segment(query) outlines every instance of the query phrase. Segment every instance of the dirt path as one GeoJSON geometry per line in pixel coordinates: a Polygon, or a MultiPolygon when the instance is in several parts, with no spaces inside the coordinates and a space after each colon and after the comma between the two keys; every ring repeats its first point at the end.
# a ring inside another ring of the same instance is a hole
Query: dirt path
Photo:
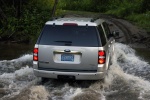
{"type": "Polygon", "coordinates": [[[119,30],[120,34],[122,38],[121,38],[118,40],[116,41],[120,42],[125,43],[131,46],[131,47],[138,48],[150,48],[150,37],[146,31],[145,30],[138,27],[134,25],[128,21],[123,19],[114,18],[110,16],[106,15],[100,15],[100,18],[102,18],[106,20],[107,22],[112,24],[111,28],[110,26],[111,31],[119,30]]]}
{"type": "Polygon", "coordinates": [[[120,38],[115,41],[127,44],[131,46],[131,47],[138,48],[150,48],[150,37],[146,31],[134,25],[130,22],[126,20],[117,18],[107,15],[101,14],[97,16],[98,15],[94,16],[96,15],[80,15],[72,14],[68,14],[64,16],[67,17],[97,17],[95,18],[99,17],[106,20],[110,25],[110,30],[113,31],[117,31],[115,30],[119,31],[120,35],[121,38],[120,38]]]}
{"type": "MultiPolygon", "coordinates": [[[[133,47],[145,48],[146,47],[150,48],[150,35],[149,37],[145,30],[140,29],[129,22],[125,20],[121,19],[114,18],[110,16],[106,15],[100,15],[100,18],[104,19],[110,24],[109,28],[110,26],[111,31],[115,31],[116,30],[120,32],[120,36],[119,36],[120,38],[115,41],[123,43],[128,44],[133,47]]],[[[30,93],[31,95],[31,90],[30,88],[32,87],[28,87],[21,91],[20,92],[19,94],[13,97],[9,97],[3,100],[26,100],[30,98],[29,95],[30,93]]],[[[82,17],[79,15],[75,16],[78,17],[82,17]]],[[[71,15],[67,15],[67,17],[69,16],[71,15]]]]}

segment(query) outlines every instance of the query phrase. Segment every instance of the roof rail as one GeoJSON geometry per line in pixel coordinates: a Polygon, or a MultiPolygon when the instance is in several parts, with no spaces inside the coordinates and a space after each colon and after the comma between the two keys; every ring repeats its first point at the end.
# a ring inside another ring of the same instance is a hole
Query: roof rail
{"type": "Polygon", "coordinates": [[[94,17],[96,18],[92,18],[91,21],[92,22],[97,21],[95,20],[99,19],[99,17],[94,17]]]}
{"type": "Polygon", "coordinates": [[[59,17],[54,17],[50,18],[50,22],[51,21],[61,18],[64,18],[66,16],[64,15],[63,15],[59,17]]]}

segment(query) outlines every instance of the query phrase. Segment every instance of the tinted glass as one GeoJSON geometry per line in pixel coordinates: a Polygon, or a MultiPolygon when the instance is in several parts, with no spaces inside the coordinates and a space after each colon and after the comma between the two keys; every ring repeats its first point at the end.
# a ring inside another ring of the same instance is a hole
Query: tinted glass
{"type": "Polygon", "coordinates": [[[108,26],[107,23],[103,23],[104,29],[106,33],[107,38],[109,39],[109,37],[110,31],[108,26]]]}
{"type": "Polygon", "coordinates": [[[104,46],[105,45],[107,41],[103,30],[100,24],[98,27],[99,34],[101,39],[102,46],[104,46]]]}
{"type": "Polygon", "coordinates": [[[46,25],[44,28],[39,42],[41,42],[38,44],[48,45],[52,45],[69,46],[90,46],[94,47],[99,46],[97,30],[96,29],[93,25],[92,27],[90,26],[70,26],[54,25],[56,26],[50,25],[46,25]]]}

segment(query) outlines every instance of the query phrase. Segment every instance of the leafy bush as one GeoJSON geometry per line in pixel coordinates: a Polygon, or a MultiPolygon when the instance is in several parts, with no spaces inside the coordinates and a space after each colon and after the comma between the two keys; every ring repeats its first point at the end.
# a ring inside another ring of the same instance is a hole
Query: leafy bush
{"type": "MultiPolygon", "coordinates": [[[[150,20],[149,18],[150,18],[149,14],[150,8],[150,0],[60,0],[59,3],[59,9],[64,10],[86,11],[90,11],[104,13],[114,15],[119,17],[128,19],[135,22],[139,25],[147,29],[148,30],[150,30],[149,23],[146,21],[150,20]]],[[[60,11],[59,12],[60,14],[60,11]]]]}
{"type": "Polygon", "coordinates": [[[0,33],[1,37],[0,40],[11,41],[31,42],[36,40],[45,22],[50,19],[51,15],[51,11],[54,0],[27,0],[27,1],[22,3],[21,10],[21,14],[19,18],[17,17],[15,11],[16,13],[17,8],[14,8],[14,6],[10,4],[9,5],[8,7],[3,6],[5,14],[7,15],[7,23],[5,20],[1,20],[2,26],[1,30],[0,28],[0,33]]]}
{"type": "Polygon", "coordinates": [[[140,26],[145,29],[149,31],[150,33],[150,21],[149,23],[150,19],[150,11],[147,12],[142,14],[133,14],[126,17],[126,19],[136,22],[138,26],[140,26]]]}
{"type": "MultiPolygon", "coordinates": [[[[35,41],[37,38],[45,22],[50,19],[51,15],[51,11],[55,0],[7,0],[7,2],[4,0],[3,1],[4,4],[0,3],[0,8],[3,10],[3,14],[7,16],[3,16],[0,20],[0,40],[21,41],[28,42],[35,41]],[[23,1],[19,3],[18,1],[23,1]],[[20,9],[18,11],[18,8],[22,8],[20,9]]],[[[57,0],[59,1],[57,7],[56,15],[60,15],[65,12],[64,10],[85,11],[97,12],[102,13],[111,14],[115,15],[119,17],[128,19],[137,23],[148,30],[150,25],[148,22],[150,17],[149,18],[150,10],[150,0],[57,0]]],[[[0,18],[2,16],[2,12],[1,14],[0,18]]]]}

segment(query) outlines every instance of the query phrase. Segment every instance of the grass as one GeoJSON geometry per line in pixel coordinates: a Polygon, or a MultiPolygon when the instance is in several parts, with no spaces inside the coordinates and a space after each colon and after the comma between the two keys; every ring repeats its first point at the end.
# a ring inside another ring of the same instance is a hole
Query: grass
{"type": "Polygon", "coordinates": [[[117,16],[117,17],[125,19],[130,21],[139,27],[140,27],[146,30],[149,34],[150,36],[150,11],[148,11],[145,13],[138,14],[136,13],[131,12],[127,9],[117,9],[115,10],[110,10],[105,13],[108,14],[109,14],[117,16]]]}
{"type": "MultiPolygon", "coordinates": [[[[149,12],[141,14],[133,14],[126,17],[126,19],[131,21],[134,22],[137,26],[141,27],[149,32],[150,32],[150,10],[149,12]]],[[[150,36],[150,33],[149,34],[150,36]]]]}
{"type": "MultiPolygon", "coordinates": [[[[113,9],[113,11],[109,11],[104,14],[109,14],[122,18],[130,21],[139,27],[140,27],[146,30],[149,34],[150,35],[149,31],[150,33],[150,11],[146,12],[148,13],[138,14],[134,14],[134,13],[128,16],[122,16],[122,13],[118,12],[115,12],[113,9]]],[[[91,17],[96,17],[100,15],[100,13],[93,12],[79,11],[62,10],[57,10],[56,12],[56,16],[69,15],[76,15],[74,16],[78,15],[76,16],[80,15],[84,17],[88,17],[86,16],[91,17]]]]}
{"type": "Polygon", "coordinates": [[[77,11],[63,10],[57,10],[56,12],[56,16],[69,15],[76,15],[74,16],[78,15],[76,16],[80,15],[78,16],[88,17],[86,16],[91,17],[96,17],[100,15],[100,13],[92,12],[81,11],[77,11]]]}

